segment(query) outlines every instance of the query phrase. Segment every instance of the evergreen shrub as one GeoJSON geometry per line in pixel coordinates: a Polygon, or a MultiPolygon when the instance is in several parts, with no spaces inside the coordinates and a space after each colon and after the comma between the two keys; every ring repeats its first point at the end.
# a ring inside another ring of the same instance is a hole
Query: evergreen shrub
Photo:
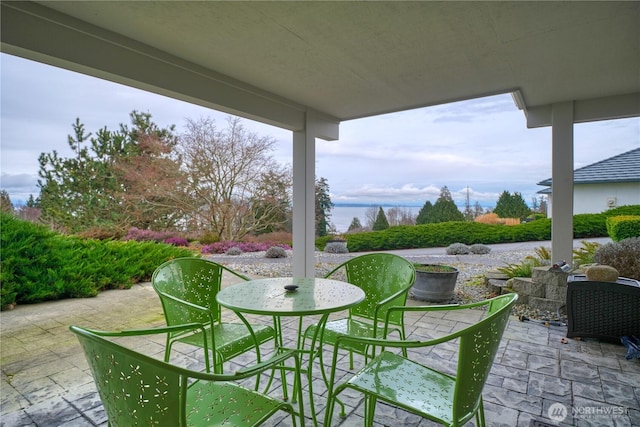
{"type": "Polygon", "coordinates": [[[266,258],[286,258],[287,256],[285,249],[279,246],[272,246],[266,250],[265,255],[266,258]]]}
{"type": "Polygon", "coordinates": [[[473,254],[487,254],[491,252],[491,248],[485,245],[481,244],[474,244],[470,246],[470,252],[473,254]]]}
{"type": "MultiPolygon", "coordinates": [[[[373,232],[351,233],[344,235],[347,241],[350,252],[376,251],[436,247],[446,247],[454,243],[462,243],[467,245],[480,244],[490,244],[531,241],[543,241],[551,239],[551,218],[541,218],[534,221],[510,226],[498,224],[486,224],[474,222],[456,221],[426,224],[412,226],[408,225],[394,226],[384,230],[373,232]]],[[[606,222],[607,217],[619,215],[640,215],[640,204],[612,209],[600,214],[579,214],[574,216],[574,238],[581,239],[600,237],[607,237],[606,222]]],[[[332,236],[325,236],[316,240],[316,246],[323,251],[332,236]]]]}
{"type": "Polygon", "coordinates": [[[346,241],[329,241],[325,246],[324,251],[328,253],[340,254],[344,253],[348,253],[349,251],[347,247],[346,241]]]}
{"type": "Polygon", "coordinates": [[[461,243],[453,243],[446,248],[446,254],[449,255],[461,255],[468,254],[471,252],[469,246],[461,243]]]}
{"type": "Polygon", "coordinates": [[[640,236],[640,216],[626,215],[622,215],[618,216],[613,216],[606,219],[607,232],[613,241],[620,241],[627,238],[640,236]]]}
{"type": "Polygon", "coordinates": [[[226,255],[234,256],[238,256],[244,253],[238,246],[233,246],[228,249],[225,252],[226,255]]]}
{"type": "Polygon", "coordinates": [[[142,281],[149,281],[154,270],[160,264],[175,257],[194,256],[190,250],[162,243],[84,239],[77,236],[64,236],[53,232],[44,226],[21,220],[6,213],[0,217],[1,236],[0,240],[1,260],[0,277],[1,281],[0,304],[3,309],[11,307],[17,303],[31,303],[68,298],[90,297],[105,289],[129,288],[135,283],[142,281]]]}

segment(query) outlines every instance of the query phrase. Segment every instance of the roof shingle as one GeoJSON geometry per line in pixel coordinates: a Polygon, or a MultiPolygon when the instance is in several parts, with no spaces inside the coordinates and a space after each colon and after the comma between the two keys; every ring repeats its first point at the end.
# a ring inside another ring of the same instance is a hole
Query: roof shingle
{"type": "MultiPolygon", "coordinates": [[[[629,151],[575,170],[574,173],[574,184],[588,184],[601,183],[624,182],[640,182],[640,147],[629,151]]],[[[537,185],[547,186],[551,186],[552,182],[550,178],[537,183],[537,185]]]]}

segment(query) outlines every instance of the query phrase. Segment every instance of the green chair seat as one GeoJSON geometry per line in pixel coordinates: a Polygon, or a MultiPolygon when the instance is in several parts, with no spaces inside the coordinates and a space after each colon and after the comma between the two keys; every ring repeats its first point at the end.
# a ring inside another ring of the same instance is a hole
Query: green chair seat
{"type": "Polygon", "coordinates": [[[374,390],[377,397],[404,409],[418,413],[428,413],[432,419],[436,419],[444,424],[451,425],[453,421],[449,403],[454,400],[456,382],[454,378],[430,368],[419,364],[394,353],[384,351],[376,357],[364,368],[349,380],[349,387],[364,393],[374,390]]]}
{"type": "Polygon", "coordinates": [[[264,395],[258,394],[253,391],[240,386],[234,383],[217,383],[201,381],[196,381],[187,391],[187,402],[186,409],[188,425],[197,426],[254,426],[262,424],[279,410],[291,411],[287,404],[264,395]]]}
{"type": "MultiPolygon", "coordinates": [[[[344,335],[362,338],[375,338],[377,333],[381,332],[381,328],[374,327],[371,323],[362,321],[355,319],[344,318],[333,321],[327,322],[323,331],[322,338],[322,342],[334,345],[338,337],[344,335]]],[[[364,344],[352,342],[348,342],[341,347],[345,350],[352,351],[358,354],[365,354],[368,347],[364,344]]],[[[316,332],[317,325],[311,325],[306,329],[306,333],[309,337],[316,332]]]]}
{"type": "MultiPolygon", "coordinates": [[[[214,329],[213,333],[216,338],[215,352],[217,353],[220,360],[228,360],[243,353],[248,349],[254,348],[254,340],[252,336],[247,334],[247,327],[243,324],[222,323],[214,325],[214,329]]],[[[187,333],[183,336],[174,337],[176,341],[195,346],[201,346],[204,339],[211,334],[210,327],[205,327],[204,332],[187,333]]],[[[252,325],[255,338],[260,345],[273,339],[274,331],[272,327],[261,325],[252,325]]]]}

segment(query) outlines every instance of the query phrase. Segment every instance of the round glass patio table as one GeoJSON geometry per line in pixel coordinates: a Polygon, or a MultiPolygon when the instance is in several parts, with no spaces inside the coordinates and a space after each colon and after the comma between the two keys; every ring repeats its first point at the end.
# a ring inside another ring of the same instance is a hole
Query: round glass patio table
{"type": "Polygon", "coordinates": [[[365,294],[360,288],[346,282],[336,280],[319,278],[302,278],[282,277],[253,280],[239,283],[222,289],[217,293],[217,300],[220,305],[237,312],[275,316],[300,316],[325,314],[343,310],[355,305],[364,300],[365,294]],[[295,290],[289,291],[284,287],[297,286],[295,290]]]}
{"type": "Polygon", "coordinates": [[[219,291],[216,297],[219,304],[233,311],[244,320],[242,313],[248,314],[272,316],[274,323],[278,345],[283,348],[282,331],[280,317],[291,316],[299,316],[296,349],[309,354],[309,366],[305,369],[308,379],[308,387],[313,424],[318,425],[314,408],[312,384],[312,369],[311,364],[314,358],[314,350],[318,341],[318,333],[322,331],[330,313],[341,311],[358,304],[365,299],[365,292],[358,287],[349,283],[331,279],[317,278],[302,278],[282,277],[261,279],[242,282],[226,287],[219,291]],[[302,347],[303,337],[303,317],[314,315],[321,315],[316,334],[311,341],[310,350],[305,351],[302,347]],[[287,289],[295,286],[294,290],[287,289]]]}

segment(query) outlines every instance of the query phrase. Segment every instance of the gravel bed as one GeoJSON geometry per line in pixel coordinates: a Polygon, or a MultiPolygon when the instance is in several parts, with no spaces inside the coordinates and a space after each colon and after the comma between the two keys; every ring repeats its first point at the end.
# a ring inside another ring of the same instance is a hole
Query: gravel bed
{"type": "MultiPolygon", "coordinates": [[[[535,255],[534,250],[526,251],[492,252],[488,254],[452,255],[432,255],[402,255],[402,251],[394,251],[410,261],[428,264],[444,264],[452,266],[458,269],[459,273],[453,300],[438,303],[438,304],[453,303],[466,303],[480,301],[490,296],[484,282],[484,274],[488,271],[511,264],[521,263],[528,255],[535,255]]],[[[286,258],[265,258],[265,252],[244,253],[240,255],[222,255],[210,254],[205,257],[223,264],[234,270],[253,277],[292,277],[292,253],[288,250],[286,258]]],[[[360,255],[360,253],[336,254],[321,252],[316,252],[315,277],[322,277],[336,266],[350,258],[360,255]]],[[[562,314],[555,313],[541,312],[534,310],[523,304],[519,304],[513,309],[513,314],[517,316],[524,316],[533,320],[558,320],[562,322],[567,322],[562,314]]],[[[421,300],[419,304],[434,304],[421,300]]]]}

